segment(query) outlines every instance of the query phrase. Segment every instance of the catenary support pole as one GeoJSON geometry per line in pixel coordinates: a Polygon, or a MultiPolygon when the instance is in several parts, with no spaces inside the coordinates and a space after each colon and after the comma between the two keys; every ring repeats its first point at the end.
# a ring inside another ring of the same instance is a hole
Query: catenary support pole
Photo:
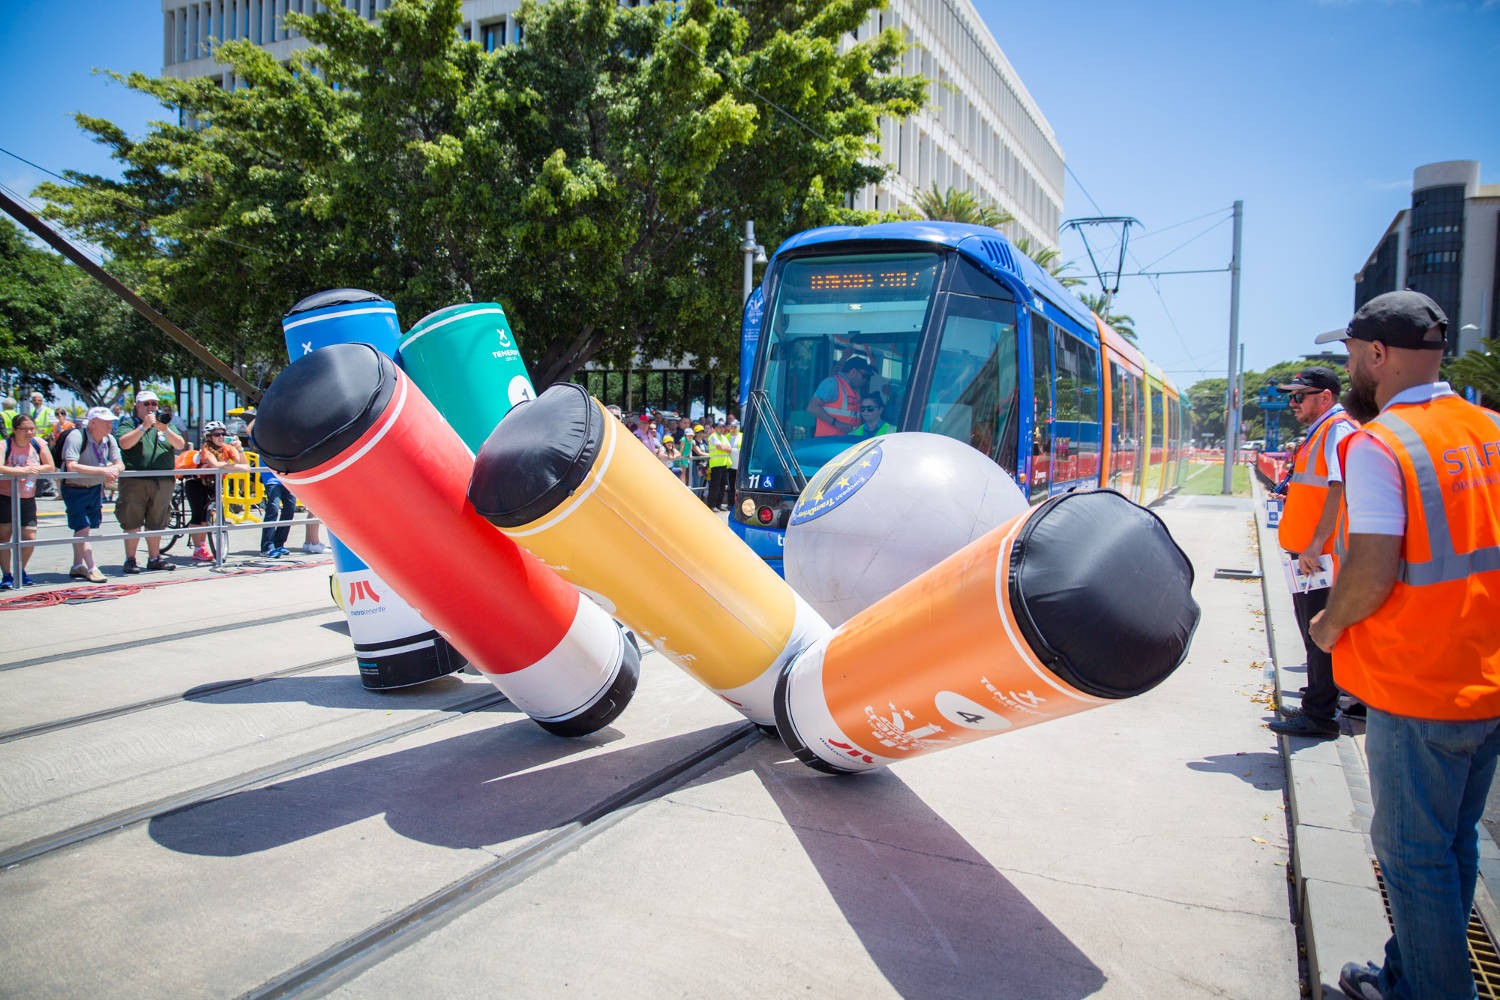
{"type": "Polygon", "coordinates": [[[1233,248],[1230,266],[1231,278],[1231,291],[1228,366],[1225,394],[1225,432],[1222,495],[1232,495],[1232,476],[1238,441],[1239,411],[1236,387],[1236,363],[1238,359],[1238,323],[1240,288],[1243,200],[1235,200],[1233,207],[1233,248]]]}

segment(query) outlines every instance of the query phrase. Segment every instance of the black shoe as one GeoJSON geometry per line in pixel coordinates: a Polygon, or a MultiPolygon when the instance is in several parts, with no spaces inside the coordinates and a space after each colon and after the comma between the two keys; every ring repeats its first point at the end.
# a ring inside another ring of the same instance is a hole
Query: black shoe
{"type": "Polygon", "coordinates": [[[1285,705],[1280,709],[1280,713],[1283,719],[1290,719],[1303,716],[1304,712],[1300,706],[1285,705]]]}
{"type": "Polygon", "coordinates": [[[142,572],[134,559],[131,559],[124,562],[123,567],[123,573],[127,575],[136,574],[142,572]]]}
{"type": "Polygon", "coordinates": [[[149,560],[146,566],[146,570],[159,571],[172,571],[176,569],[175,565],[168,562],[162,557],[158,557],[149,560]]]}
{"type": "Polygon", "coordinates": [[[1280,735],[1316,738],[1333,738],[1339,736],[1340,728],[1334,720],[1317,720],[1303,714],[1292,718],[1273,721],[1267,725],[1271,731],[1280,735]]]}
{"type": "Polygon", "coordinates": [[[1342,714],[1346,717],[1351,718],[1365,719],[1367,715],[1367,710],[1365,705],[1359,702],[1355,702],[1348,707],[1342,710],[1342,714]]]}

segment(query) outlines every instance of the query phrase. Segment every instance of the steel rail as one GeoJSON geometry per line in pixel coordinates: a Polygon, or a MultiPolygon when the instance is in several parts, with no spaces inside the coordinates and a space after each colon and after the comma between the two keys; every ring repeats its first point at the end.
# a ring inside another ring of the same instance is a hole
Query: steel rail
{"type": "Polygon", "coordinates": [[[492,706],[506,700],[498,691],[491,691],[446,708],[422,715],[416,719],[295,756],[224,779],[112,813],[11,847],[0,853],[0,869],[31,861],[83,842],[265,782],[311,768],[461,717],[492,706]]]}

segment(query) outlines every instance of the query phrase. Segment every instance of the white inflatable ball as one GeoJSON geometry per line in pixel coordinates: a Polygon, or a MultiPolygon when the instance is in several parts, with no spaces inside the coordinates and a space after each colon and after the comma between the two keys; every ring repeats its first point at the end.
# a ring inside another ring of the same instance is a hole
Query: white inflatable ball
{"type": "Polygon", "coordinates": [[[988,458],[962,442],[937,434],[910,432],[874,437],[846,449],[817,472],[795,504],[784,539],[784,572],[788,583],[832,625],[840,624],[996,526],[1027,510],[1028,502],[1012,478],[988,458]]]}

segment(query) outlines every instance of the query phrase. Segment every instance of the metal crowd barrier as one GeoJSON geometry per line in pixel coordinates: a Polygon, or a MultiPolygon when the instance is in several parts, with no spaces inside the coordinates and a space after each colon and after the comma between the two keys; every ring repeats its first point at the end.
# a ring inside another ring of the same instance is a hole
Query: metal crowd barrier
{"type": "MultiPolygon", "coordinates": [[[[97,528],[86,537],[90,544],[198,533],[212,534],[215,540],[213,566],[217,568],[224,566],[227,536],[230,531],[246,529],[260,530],[266,527],[321,524],[320,519],[310,516],[298,520],[295,516],[288,520],[262,521],[233,518],[226,520],[225,509],[227,504],[254,506],[246,499],[258,496],[263,503],[264,492],[257,474],[214,469],[174,469],[122,472],[117,480],[128,478],[178,478],[186,476],[213,476],[216,481],[212,523],[198,528],[183,527],[100,534],[97,528]],[[255,481],[230,494],[227,500],[224,480],[237,477],[242,481],[254,477],[255,481]]],[[[2,498],[10,504],[12,537],[5,545],[11,550],[12,572],[15,589],[23,586],[22,555],[24,549],[48,546],[72,545],[80,539],[71,534],[64,538],[23,540],[20,513],[20,481],[27,479],[74,479],[90,475],[76,472],[53,472],[24,475],[4,474],[3,478],[11,480],[10,496],[2,498]]]]}
{"type": "Polygon", "coordinates": [[[680,469],[677,463],[684,461],[688,462],[688,474],[687,487],[701,499],[705,497],[709,480],[709,456],[685,458],[678,458],[660,457],[660,461],[675,475],[680,469]]]}

